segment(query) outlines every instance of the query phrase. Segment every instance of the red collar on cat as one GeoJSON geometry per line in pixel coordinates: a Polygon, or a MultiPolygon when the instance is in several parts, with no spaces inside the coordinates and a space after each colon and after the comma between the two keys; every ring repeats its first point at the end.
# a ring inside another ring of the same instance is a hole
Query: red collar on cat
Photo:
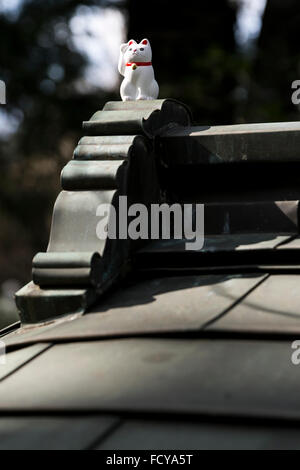
{"type": "Polygon", "coordinates": [[[151,66],[152,64],[152,62],[134,62],[132,63],[126,63],[126,66],[130,66],[134,65],[139,66],[151,66]]]}

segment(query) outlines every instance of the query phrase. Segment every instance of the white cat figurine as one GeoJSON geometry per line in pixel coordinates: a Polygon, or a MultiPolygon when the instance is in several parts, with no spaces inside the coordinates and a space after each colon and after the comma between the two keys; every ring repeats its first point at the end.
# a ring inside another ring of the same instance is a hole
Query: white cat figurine
{"type": "Polygon", "coordinates": [[[123,101],[140,100],[152,100],[158,98],[159,88],[154,76],[154,72],[151,61],[152,57],[152,52],[149,40],[144,39],[138,44],[136,41],[132,40],[120,46],[120,55],[118,69],[120,73],[124,78],[120,88],[121,97],[123,101]]]}

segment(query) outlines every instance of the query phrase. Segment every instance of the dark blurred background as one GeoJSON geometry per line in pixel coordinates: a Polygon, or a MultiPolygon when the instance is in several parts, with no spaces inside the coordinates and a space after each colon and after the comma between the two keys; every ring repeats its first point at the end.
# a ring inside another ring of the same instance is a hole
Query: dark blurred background
{"type": "Polygon", "coordinates": [[[59,178],[61,169],[72,156],[72,152],[81,134],[81,122],[86,120],[108,100],[118,100],[120,78],[117,71],[119,44],[131,38],[138,40],[148,37],[152,43],[154,68],[160,88],[160,97],[173,97],[191,106],[196,123],[211,124],[299,120],[300,110],[291,101],[291,83],[300,78],[300,48],[298,42],[298,33],[300,26],[300,2],[296,0],[194,0],[185,2],[160,0],[151,2],[107,0],[0,0],[0,77],[7,85],[7,105],[0,105],[0,157],[1,171],[0,202],[0,327],[17,319],[13,298],[14,291],[30,280],[31,261],[35,252],[46,250],[53,204],[60,189],[59,178]]]}

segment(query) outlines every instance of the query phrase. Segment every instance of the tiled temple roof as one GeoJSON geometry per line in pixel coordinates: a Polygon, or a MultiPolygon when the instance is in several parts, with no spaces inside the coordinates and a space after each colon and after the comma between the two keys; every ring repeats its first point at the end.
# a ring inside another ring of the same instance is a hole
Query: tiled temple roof
{"type": "Polygon", "coordinates": [[[147,103],[110,103],[83,126],[86,133],[62,174],[63,191],[56,202],[48,251],[35,257],[33,264],[33,281],[16,295],[23,324],[1,334],[7,350],[7,363],[0,367],[0,448],[67,448],[136,449],[299,448],[300,422],[300,377],[298,367],[292,361],[292,343],[300,336],[300,260],[299,217],[300,122],[208,127],[191,126],[189,113],[184,105],[167,100],[147,103]],[[127,195],[132,202],[155,203],[203,203],[205,214],[205,244],[200,251],[184,251],[185,240],[159,240],[151,242],[109,240],[99,243],[90,224],[97,204],[104,200],[114,203],[117,194],[127,195]]]}

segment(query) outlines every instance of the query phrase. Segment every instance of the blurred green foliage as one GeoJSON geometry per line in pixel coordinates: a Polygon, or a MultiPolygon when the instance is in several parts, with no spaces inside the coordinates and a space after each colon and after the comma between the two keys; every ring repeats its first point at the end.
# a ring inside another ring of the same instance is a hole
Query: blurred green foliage
{"type": "Polygon", "coordinates": [[[8,278],[18,279],[22,284],[30,278],[31,259],[36,250],[45,250],[48,238],[51,219],[51,209],[60,186],[59,175],[63,166],[72,156],[73,148],[81,134],[81,122],[87,119],[109,99],[116,99],[118,95],[105,93],[98,89],[80,94],[74,84],[83,74],[87,59],[73,47],[70,41],[71,34],[69,22],[79,4],[92,5],[109,5],[109,3],[89,0],[78,1],[70,0],[26,0],[17,21],[12,21],[9,16],[0,15],[0,76],[7,86],[7,104],[4,110],[22,120],[20,130],[10,138],[0,143],[0,162],[3,176],[0,188],[0,218],[1,222],[0,243],[0,284],[8,278]],[[49,71],[53,65],[63,71],[61,78],[57,81],[49,79],[49,71]]]}
{"type": "MultiPolygon", "coordinates": [[[[100,89],[92,89],[81,93],[75,85],[76,81],[82,77],[88,59],[73,47],[71,39],[70,21],[79,5],[96,6],[108,6],[112,3],[108,1],[79,0],[25,0],[17,19],[0,13],[0,79],[5,81],[7,88],[7,105],[0,108],[17,120],[21,120],[21,124],[17,132],[11,136],[0,141],[0,161],[2,177],[0,188],[0,286],[7,280],[17,280],[21,286],[31,279],[31,262],[35,252],[46,250],[50,230],[52,208],[56,197],[60,189],[60,171],[70,158],[77,141],[82,136],[81,125],[83,120],[87,119],[109,99],[118,99],[118,94],[105,92],[100,89]],[[49,74],[53,66],[62,72],[59,80],[53,80],[49,74]]],[[[6,322],[9,308],[4,308],[7,302],[0,300],[0,328],[6,322]]],[[[114,1],[114,5],[120,4],[114,1]]]]}

